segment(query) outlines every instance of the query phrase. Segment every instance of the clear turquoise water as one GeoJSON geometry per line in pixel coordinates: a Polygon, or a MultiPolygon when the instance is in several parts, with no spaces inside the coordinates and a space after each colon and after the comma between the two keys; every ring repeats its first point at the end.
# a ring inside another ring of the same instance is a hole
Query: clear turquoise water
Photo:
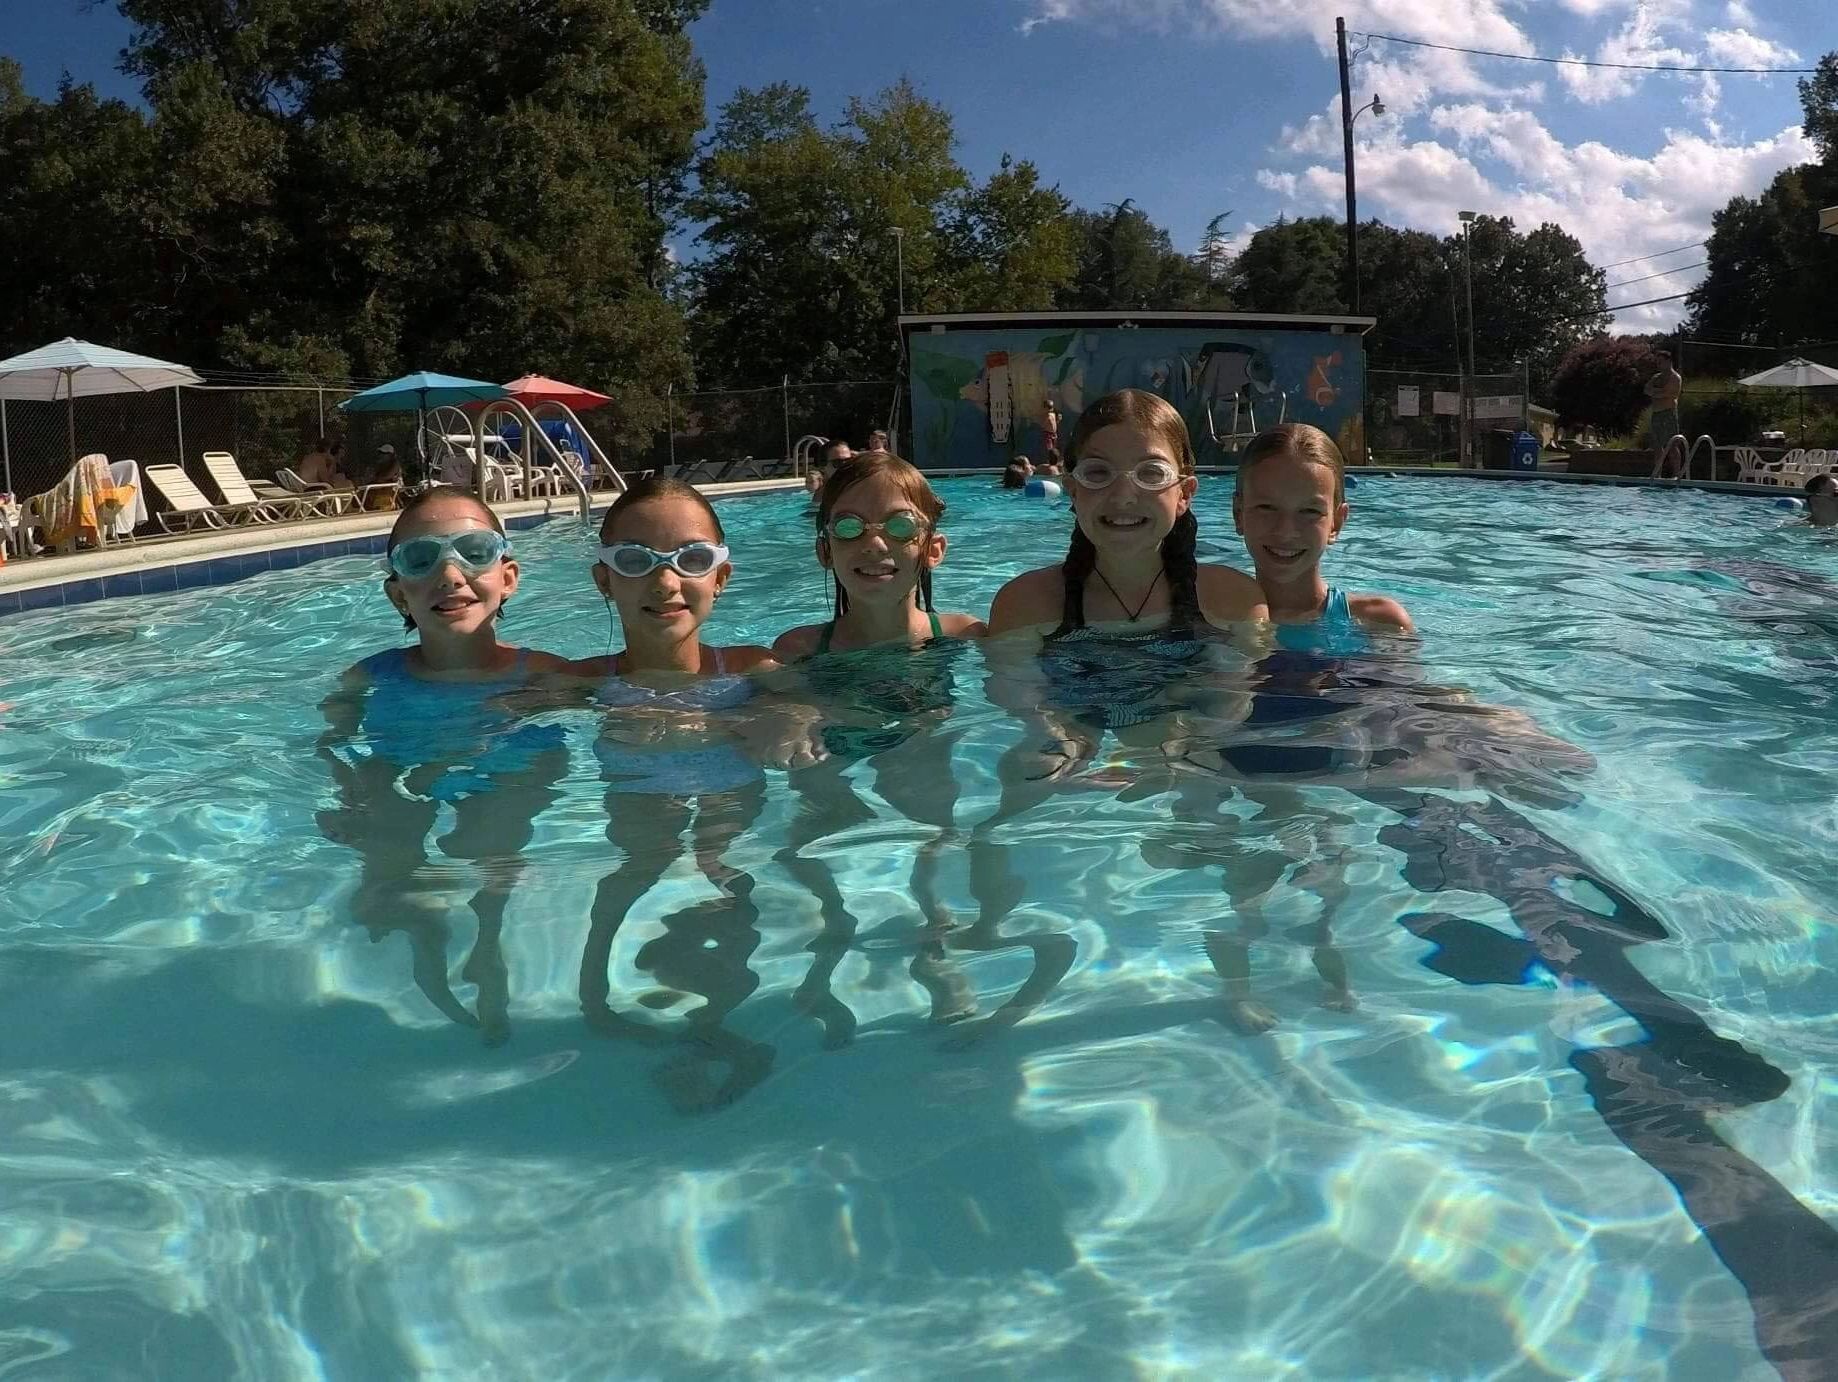
{"type": "MultiPolygon", "coordinates": [[[[1639,975],[1792,1079],[1778,1099],[1703,1099],[1669,1076],[1656,1100],[1691,1128],[1616,1136],[1571,1057],[1638,1039],[1635,1022],[1588,983],[1465,984],[1426,965],[1433,948],[1399,917],[1452,911],[1516,938],[1509,858],[1480,842],[1481,883],[1426,894],[1401,871],[1393,811],[1334,785],[1297,790],[1284,810],[1222,807],[1238,856],[1275,875],[1252,975],[1278,1026],[1261,1038],[1229,1031],[1197,931],[1236,924],[1215,869],[1169,867],[1197,829],[1171,821],[1168,798],[1090,789],[1057,794],[992,836],[1027,891],[1006,932],[1068,938],[1073,964],[1036,1014],[1007,1032],[937,1026],[908,966],[922,943],[909,884],[916,850],[939,833],[886,800],[869,765],[849,770],[863,813],[805,851],[828,868],[861,924],[829,987],[858,1025],[841,1050],[794,997],[811,965],[818,904],[776,857],[798,803],[781,774],[727,861],[752,876],[762,918],[727,1030],[771,1055],[770,1074],[724,1109],[688,1114],[673,1049],[604,1038],[582,1024],[577,980],[592,894],[611,857],[589,723],[566,720],[572,766],[537,827],[503,924],[511,1039],[496,1047],[438,1013],[416,985],[402,933],[373,942],[351,916],[356,855],[322,836],[315,813],[334,805],[316,707],[344,665],[401,636],[369,560],[332,561],[227,587],[0,621],[0,1003],[0,1377],[1246,1377],[1770,1377],[1746,1270],[1822,1283],[1838,1192],[1833,1106],[1838,733],[1838,546],[1763,503],[1687,493],[1368,479],[1331,570],[1339,584],[1396,593],[1419,618],[1426,675],[1526,713],[1597,759],[1573,800],[1510,809],[1662,921],[1667,937],[1624,950],[1639,975]],[[1359,1009],[1323,1009],[1304,933],[1322,905],[1296,871],[1321,858],[1345,887],[1332,921],[1359,1009]],[[1762,1267],[1726,1263],[1699,1224],[1767,1213],[1762,1267]]],[[[763,639],[825,607],[798,500],[728,504],[740,573],[714,635],[763,639]]],[[[1063,551],[1065,512],[956,482],[940,605],[982,609],[1004,577],[1063,551]]],[[[519,538],[527,575],[506,635],[574,656],[606,648],[583,532],[560,522],[519,538]]],[[[684,859],[639,903],[612,951],[614,1005],[667,1033],[693,1004],[642,971],[669,918],[719,895],[684,859]]],[[[936,766],[965,829],[994,808],[994,762],[1017,732],[966,674],[936,766]]],[[[446,912],[451,982],[465,1002],[473,866],[435,856],[422,904],[446,912]]],[[[1026,978],[1031,950],[949,951],[948,963],[987,1013],[1026,978]]],[[[976,911],[961,839],[942,855],[939,888],[954,913],[976,911]]],[[[1239,558],[1218,480],[1202,491],[1202,531],[1223,559],[1239,558]]],[[[1107,782],[1128,780],[1133,760],[1109,750],[1107,782]]]]}

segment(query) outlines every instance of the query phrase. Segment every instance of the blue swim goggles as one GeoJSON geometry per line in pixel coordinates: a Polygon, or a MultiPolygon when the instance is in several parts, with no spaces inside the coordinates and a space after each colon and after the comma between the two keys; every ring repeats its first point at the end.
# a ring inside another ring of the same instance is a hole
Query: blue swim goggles
{"type": "Polygon", "coordinates": [[[491,529],[466,529],[459,532],[419,536],[397,545],[385,558],[385,567],[402,579],[416,581],[428,578],[450,560],[468,575],[477,575],[511,553],[511,545],[506,537],[491,529]]]}
{"type": "Polygon", "coordinates": [[[691,579],[707,577],[729,559],[729,548],[722,544],[697,540],[668,552],[661,552],[636,542],[620,542],[600,547],[598,561],[619,576],[635,579],[647,576],[660,565],[667,565],[680,576],[691,579]]]}

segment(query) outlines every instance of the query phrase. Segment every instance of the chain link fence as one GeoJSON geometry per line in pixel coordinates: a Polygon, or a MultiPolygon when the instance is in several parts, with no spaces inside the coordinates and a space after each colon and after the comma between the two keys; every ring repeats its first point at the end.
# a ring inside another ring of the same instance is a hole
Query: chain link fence
{"type": "Polygon", "coordinates": [[[858,380],[799,384],[787,382],[771,387],[672,394],[669,400],[669,427],[645,449],[627,448],[625,464],[630,469],[663,469],[669,466],[698,467],[704,477],[741,458],[788,460],[799,438],[809,435],[845,440],[860,449],[875,429],[892,432],[900,386],[894,380],[858,380]]]}
{"type": "Polygon", "coordinates": [[[1459,372],[1372,369],[1367,372],[1366,435],[1369,457],[1373,464],[1418,465],[1459,465],[1468,447],[1463,444],[1471,431],[1476,464],[1485,453],[1483,435],[1498,430],[1517,431],[1527,427],[1530,415],[1524,372],[1466,376],[1459,372]]]}

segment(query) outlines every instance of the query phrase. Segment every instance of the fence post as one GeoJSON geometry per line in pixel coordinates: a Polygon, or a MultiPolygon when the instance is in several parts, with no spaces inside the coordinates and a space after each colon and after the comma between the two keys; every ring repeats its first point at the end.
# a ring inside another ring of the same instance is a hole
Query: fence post
{"type": "Polygon", "coordinates": [[[10,437],[8,431],[5,400],[0,398],[0,455],[4,456],[5,492],[10,495],[14,493],[10,462],[10,437]]]}
{"type": "Polygon", "coordinates": [[[174,387],[175,413],[175,422],[177,441],[177,463],[182,472],[185,468],[185,451],[182,410],[183,387],[174,387]]]}
{"type": "Polygon", "coordinates": [[[1522,400],[1522,420],[1521,431],[1530,433],[1530,423],[1529,410],[1530,406],[1529,391],[1529,358],[1523,358],[1521,362],[1522,386],[1521,396],[1522,400]]]}
{"type": "Polygon", "coordinates": [[[783,454],[789,464],[791,457],[791,437],[789,417],[789,375],[782,375],[782,408],[784,435],[784,449],[783,454]]]}
{"type": "Polygon", "coordinates": [[[669,383],[666,390],[668,462],[674,474],[675,465],[674,444],[673,383],[669,383]]]}
{"type": "Polygon", "coordinates": [[[317,436],[324,437],[326,433],[324,415],[325,415],[324,394],[323,387],[315,387],[317,407],[317,415],[318,421],[317,436]]]}

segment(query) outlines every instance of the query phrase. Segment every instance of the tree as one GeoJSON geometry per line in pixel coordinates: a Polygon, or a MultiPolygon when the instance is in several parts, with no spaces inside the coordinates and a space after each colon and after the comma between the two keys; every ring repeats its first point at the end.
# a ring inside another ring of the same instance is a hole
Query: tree
{"type": "Polygon", "coordinates": [[[1343,314],[1347,309],[1342,290],[1344,274],[1344,235],[1342,223],[1324,216],[1292,220],[1282,219],[1255,232],[1231,268],[1234,295],[1246,310],[1273,313],[1343,314]]]}
{"type": "Polygon", "coordinates": [[[1041,187],[1038,171],[1030,161],[1015,162],[1005,153],[995,174],[961,198],[953,211],[945,235],[950,272],[949,309],[959,311],[1051,311],[1077,272],[1079,239],[1069,203],[1056,187],[1041,187]]]}
{"type": "Polygon", "coordinates": [[[1563,358],[1553,373],[1551,397],[1563,425],[1575,427],[1593,427],[1606,434],[1619,435],[1632,431],[1648,403],[1643,388],[1657,366],[1650,345],[1635,338],[1603,336],[1574,346],[1563,358]]]}
{"type": "Polygon", "coordinates": [[[1080,242],[1077,272],[1060,306],[1088,310],[1195,310],[1228,304],[1228,288],[1209,284],[1205,270],[1174,248],[1170,235],[1127,199],[1100,212],[1079,211],[1073,215],[1080,242]]]}

